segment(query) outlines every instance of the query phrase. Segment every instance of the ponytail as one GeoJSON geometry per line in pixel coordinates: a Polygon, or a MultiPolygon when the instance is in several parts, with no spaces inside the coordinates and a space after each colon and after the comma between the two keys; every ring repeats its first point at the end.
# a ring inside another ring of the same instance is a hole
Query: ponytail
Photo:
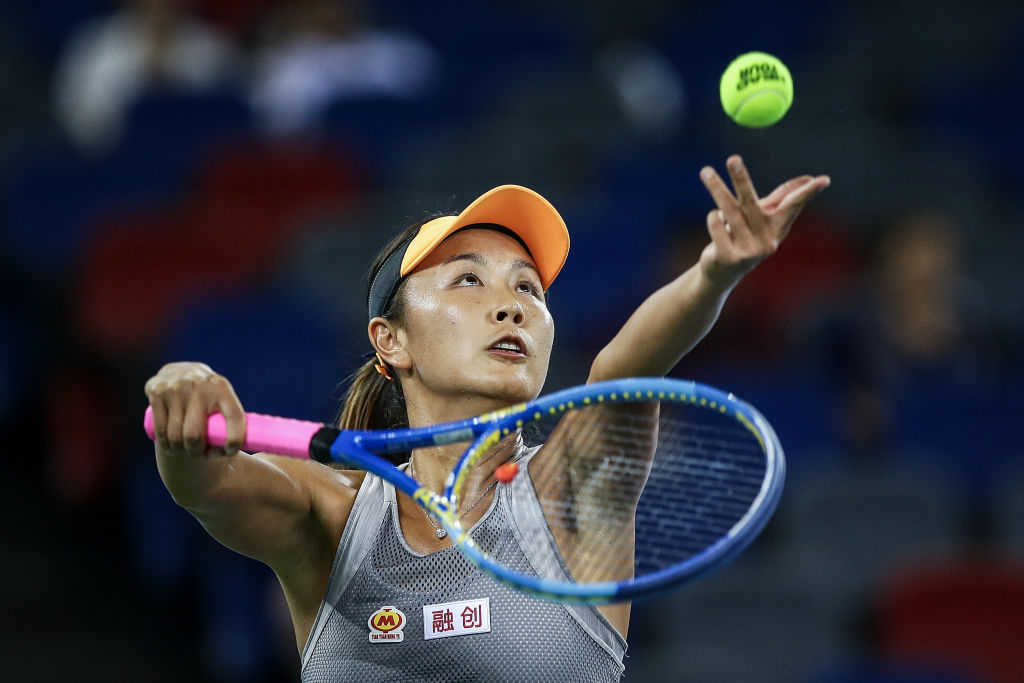
{"type": "MultiPolygon", "coordinates": [[[[339,428],[350,430],[382,430],[399,429],[408,427],[408,419],[405,401],[400,382],[396,380],[388,380],[376,371],[376,358],[371,358],[353,375],[349,386],[345,393],[340,414],[337,421],[339,428]]],[[[395,464],[399,464],[408,460],[408,453],[392,453],[385,456],[395,464]]]]}
{"type": "Polygon", "coordinates": [[[338,421],[340,429],[365,430],[397,429],[408,427],[408,418],[400,382],[387,379],[376,371],[376,358],[370,358],[354,375],[344,397],[342,409],[338,421]]]}

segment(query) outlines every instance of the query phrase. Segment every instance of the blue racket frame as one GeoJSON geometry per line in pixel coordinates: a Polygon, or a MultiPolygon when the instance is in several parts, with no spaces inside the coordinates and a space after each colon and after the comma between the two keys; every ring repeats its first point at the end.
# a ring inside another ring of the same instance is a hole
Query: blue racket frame
{"type": "Polygon", "coordinates": [[[462,421],[435,426],[376,432],[342,431],[330,446],[330,455],[334,460],[381,476],[418,502],[443,527],[463,554],[482,571],[505,584],[538,597],[554,601],[594,604],[617,602],[660,592],[701,576],[735,558],[757,537],[772,515],[782,494],[786,468],[783,450],[771,425],[754,407],[731,394],[693,381],[664,378],[631,378],[584,385],[549,394],[534,401],[462,421]],[[731,416],[748,429],[761,445],[767,464],[759,493],[745,515],[726,534],[703,551],[674,566],[644,576],[618,582],[579,583],[555,581],[513,571],[491,560],[471,539],[455,515],[461,484],[472,465],[500,440],[542,415],[563,413],[584,404],[639,400],[678,400],[731,416]],[[448,477],[443,495],[432,491],[373,453],[402,451],[475,439],[448,477]]]}

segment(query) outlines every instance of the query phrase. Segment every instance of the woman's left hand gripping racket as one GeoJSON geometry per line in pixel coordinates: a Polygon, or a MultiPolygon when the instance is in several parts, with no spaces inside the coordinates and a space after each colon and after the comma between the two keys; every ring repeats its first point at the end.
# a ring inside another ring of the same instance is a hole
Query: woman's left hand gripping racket
{"type": "MultiPolygon", "coordinates": [[[[770,424],[749,404],[711,387],[683,380],[636,378],[584,385],[544,396],[532,402],[453,423],[392,431],[344,431],[317,423],[247,413],[246,449],[345,465],[379,475],[422,505],[466,556],[485,573],[524,592],[557,601],[591,603],[618,602],[672,587],[712,570],[739,554],[759,533],[774,511],[783,487],[786,460],[770,424]],[[507,487],[517,540],[530,563],[510,566],[505,553],[480,532],[487,524],[464,528],[455,512],[468,479],[495,466],[493,459],[483,457],[501,441],[518,446],[507,449],[522,466],[507,487]],[[444,492],[433,492],[378,455],[457,442],[469,444],[447,481],[444,492]]],[[[209,419],[207,438],[211,445],[223,446],[226,436],[223,416],[214,413],[209,419]]],[[[147,410],[145,426],[152,439],[152,416],[147,410]]]]}

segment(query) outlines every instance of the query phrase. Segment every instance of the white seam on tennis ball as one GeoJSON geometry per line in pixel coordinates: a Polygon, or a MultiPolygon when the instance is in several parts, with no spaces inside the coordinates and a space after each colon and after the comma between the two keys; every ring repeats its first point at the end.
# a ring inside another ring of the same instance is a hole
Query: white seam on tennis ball
{"type": "Polygon", "coordinates": [[[767,94],[776,94],[782,98],[784,103],[786,100],[785,92],[778,89],[762,89],[747,96],[742,100],[732,112],[732,116],[735,117],[747,102],[756,97],[767,94]]]}

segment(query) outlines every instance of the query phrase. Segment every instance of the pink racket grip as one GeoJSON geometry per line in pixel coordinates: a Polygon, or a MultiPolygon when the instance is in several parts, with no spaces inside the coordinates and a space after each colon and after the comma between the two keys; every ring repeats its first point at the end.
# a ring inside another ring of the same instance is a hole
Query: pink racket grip
{"type": "MultiPolygon", "coordinates": [[[[298,458],[310,458],[310,444],[314,436],[324,425],[319,423],[253,413],[246,413],[246,435],[242,448],[250,452],[264,452],[298,458]]],[[[224,417],[219,413],[213,413],[208,417],[207,432],[207,441],[210,446],[223,447],[227,439],[227,431],[224,417]]],[[[144,428],[150,439],[154,438],[152,407],[147,407],[144,418],[144,428]]]]}

